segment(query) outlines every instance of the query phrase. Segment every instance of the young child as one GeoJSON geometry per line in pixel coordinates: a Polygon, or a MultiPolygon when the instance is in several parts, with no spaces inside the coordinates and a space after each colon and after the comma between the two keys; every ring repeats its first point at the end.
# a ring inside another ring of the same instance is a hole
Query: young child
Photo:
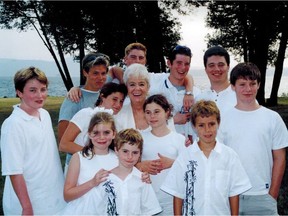
{"type": "Polygon", "coordinates": [[[81,151],[86,142],[88,138],[87,134],[89,123],[91,119],[94,114],[105,109],[111,109],[111,114],[116,115],[122,108],[124,100],[127,94],[127,87],[123,84],[118,84],[110,82],[105,84],[101,89],[97,100],[94,108],[88,107],[82,109],[75,114],[70,121],[67,128],[64,133],[61,139],[59,146],[60,151],[67,152],[64,172],[66,176],[70,160],[73,154],[79,151],[81,151]]]}
{"type": "Polygon", "coordinates": [[[115,138],[116,132],[115,124],[112,115],[107,112],[98,112],[91,119],[88,130],[89,137],[89,141],[80,152],[73,154],[68,170],[64,187],[64,197],[67,202],[69,202],[67,206],[61,214],[65,215],[70,214],[76,215],[83,214],[90,214],[101,215],[106,214],[106,202],[104,201],[103,188],[104,190],[103,184],[107,179],[111,169],[115,168],[118,164],[118,160],[114,151],[109,149],[109,147],[115,138]]]}
{"type": "Polygon", "coordinates": [[[287,128],[279,114],[258,104],[256,100],[256,96],[260,85],[261,75],[257,66],[252,63],[240,63],[232,69],[230,77],[230,82],[236,94],[237,100],[237,105],[225,113],[219,132],[219,139],[223,140],[224,144],[234,149],[237,153],[250,179],[252,185],[251,189],[240,196],[240,214],[259,215],[277,215],[277,199],[283,175],[285,170],[286,160],[286,148],[288,144],[288,135],[287,128]]]}
{"type": "Polygon", "coordinates": [[[67,206],[62,213],[63,215],[72,214],[76,215],[79,214],[94,214],[102,198],[97,196],[98,187],[102,182],[106,181],[110,170],[118,165],[118,160],[113,150],[108,149],[116,135],[115,123],[112,115],[107,112],[97,112],[92,118],[89,124],[88,130],[89,140],[81,151],[74,154],[71,159],[68,170],[64,187],[64,197],[67,202],[69,202],[67,206]]]}
{"type": "Polygon", "coordinates": [[[14,82],[17,96],[20,98],[20,104],[14,106],[12,114],[3,122],[1,130],[1,147],[2,169],[2,175],[6,176],[3,197],[3,209],[5,215],[42,215],[40,214],[50,215],[55,214],[66,206],[63,196],[64,177],[51,120],[49,113],[42,108],[47,97],[48,80],[45,74],[39,69],[34,67],[30,67],[21,70],[16,73],[14,77],[14,82]]]}
{"type": "Polygon", "coordinates": [[[174,196],[174,215],[238,215],[239,204],[239,195],[251,188],[249,180],[244,170],[236,153],[230,148],[217,141],[216,138],[218,127],[220,123],[220,114],[219,110],[214,102],[201,100],[195,104],[192,108],[191,120],[194,128],[198,136],[197,140],[177,157],[164,182],[161,189],[174,196]]]}
{"type": "Polygon", "coordinates": [[[170,195],[160,190],[160,187],[164,180],[171,166],[181,150],[185,149],[185,136],[179,133],[170,130],[167,125],[167,121],[172,115],[171,113],[173,108],[171,104],[169,104],[166,98],[162,95],[157,94],[149,97],[146,100],[143,107],[145,114],[145,118],[148,124],[152,129],[151,131],[143,132],[142,135],[144,142],[142,158],[141,162],[136,165],[140,170],[145,171],[151,174],[152,185],[163,210],[161,214],[166,215],[173,215],[173,196],[170,195]]]}
{"type": "Polygon", "coordinates": [[[143,146],[143,140],[140,133],[136,130],[131,128],[120,131],[116,136],[114,141],[115,143],[115,151],[118,157],[119,164],[116,168],[112,169],[107,182],[104,184],[106,197],[105,202],[108,215],[153,215],[162,211],[151,184],[142,183],[141,176],[141,172],[133,166],[140,160],[143,146]]]}

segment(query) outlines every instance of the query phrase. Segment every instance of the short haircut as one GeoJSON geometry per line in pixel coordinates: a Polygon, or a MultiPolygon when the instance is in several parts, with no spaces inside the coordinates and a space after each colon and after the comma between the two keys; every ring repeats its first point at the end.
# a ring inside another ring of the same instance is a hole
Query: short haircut
{"type": "Polygon", "coordinates": [[[230,65],[230,56],[226,49],[225,49],[221,46],[217,46],[219,45],[211,47],[210,48],[205,51],[207,52],[205,52],[203,57],[204,63],[204,65],[205,69],[207,65],[207,61],[209,57],[214,56],[223,56],[225,59],[228,66],[230,65]]]}
{"type": "Polygon", "coordinates": [[[192,53],[189,47],[180,45],[176,45],[176,46],[172,48],[167,57],[168,59],[171,63],[172,64],[175,59],[177,54],[185,55],[190,57],[190,58],[192,57],[192,53]]]}
{"type": "Polygon", "coordinates": [[[110,62],[109,64],[110,59],[109,56],[106,55],[102,53],[90,52],[89,54],[85,55],[82,61],[82,66],[83,70],[84,70],[88,73],[91,68],[96,65],[102,65],[106,67],[106,69],[107,73],[109,68],[110,62]]]}
{"type": "Polygon", "coordinates": [[[143,65],[138,63],[134,63],[130,65],[126,68],[126,69],[124,73],[123,80],[127,87],[128,78],[129,79],[131,77],[142,78],[147,82],[148,86],[149,87],[150,87],[150,83],[149,74],[147,69],[146,66],[143,65]]]}
{"type": "MultiPolygon", "coordinates": [[[[107,112],[97,112],[91,119],[89,123],[88,129],[88,133],[91,133],[96,125],[103,124],[111,124],[111,128],[114,133],[118,132],[116,130],[115,122],[113,116],[107,112]]],[[[82,154],[84,157],[88,157],[92,158],[95,154],[93,151],[94,146],[90,138],[89,138],[82,150],[82,154]]],[[[112,142],[109,147],[112,148],[111,145],[113,146],[113,142],[112,142]]]]}
{"type": "Polygon", "coordinates": [[[139,148],[141,154],[142,154],[143,148],[143,139],[140,133],[140,132],[135,129],[131,128],[130,128],[119,131],[116,135],[114,141],[115,149],[118,151],[122,148],[124,144],[135,145],[139,148]]]}
{"type": "Polygon", "coordinates": [[[104,84],[100,91],[99,96],[95,104],[95,106],[99,106],[102,102],[102,97],[106,98],[113,93],[119,92],[123,94],[124,98],[124,100],[127,95],[127,88],[125,84],[118,84],[116,83],[111,82],[104,84]]]}
{"type": "Polygon", "coordinates": [[[146,47],[142,44],[138,42],[135,43],[130,43],[130,44],[126,46],[125,51],[125,56],[128,56],[131,51],[132,50],[136,49],[137,50],[142,50],[144,53],[146,57],[147,50],[146,47]]]}
{"type": "Polygon", "coordinates": [[[168,113],[168,117],[172,117],[173,105],[169,103],[166,97],[160,94],[156,94],[151,96],[146,99],[143,105],[143,109],[145,113],[146,106],[149,104],[154,103],[155,103],[162,107],[166,113],[167,111],[168,113]]]}
{"type": "Polygon", "coordinates": [[[261,74],[259,69],[254,63],[248,62],[243,62],[245,63],[240,63],[235,66],[232,70],[230,74],[230,82],[232,85],[236,85],[235,84],[238,79],[255,80],[259,83],[261,82],[261,74]]]}
{"type": "Polygon", "coordinates": [[[193,126],[196,126],[196,118],[200,116],[201,117],[209,117],[215,114],[218,124],[220,124],[220,112],[215,102],[214,101],[206,100],[201,100],[197,102],[192,106],[191,117],[191,121],[193,126]]]}
{"type": "Polygon", "coordinates": [[[28,80],[35,79],[37,80],[41,83],[47,86],[48,88],[48,80],[44,72],[39,69],[35,67],[31,66],[32,67],[22,69],[16,72],[16,73],[14,76],[14,82],[15,90],[17,90],[23,93],[23,90],[28,80]]]}

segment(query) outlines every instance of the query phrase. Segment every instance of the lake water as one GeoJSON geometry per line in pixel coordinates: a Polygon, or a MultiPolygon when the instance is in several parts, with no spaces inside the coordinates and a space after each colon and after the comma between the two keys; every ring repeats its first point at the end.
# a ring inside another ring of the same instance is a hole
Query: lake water
{"type": "MultiPolygon", "coordinates": [[[[61,77],[48,77],[49,82],[48,93],[51,96],[65,96],[67,92],[61,77]]],[[[13,81],[13,77],[0,77],[0,98],[7,97],[15,97],[15,93],[13,81]]],[[[193,75],[194,81],[197,86],[202,89],[206,88],[210,86],[209,81],[206,75],[203,71],[198,70],[193,72],[193,75]]],[[[281,81],[279,90],[278,92],[278,96],[280,96],[284,93],[288,94],[288,70],[284,70],[281,81]]],[[[265,95],[267,99],[270,95],[272,86],[273,78],[272,74],[266,76],[265,95]]],[[[75,87],[79,85],[79,77],[72,77],[73,82],[75,87]]]]}

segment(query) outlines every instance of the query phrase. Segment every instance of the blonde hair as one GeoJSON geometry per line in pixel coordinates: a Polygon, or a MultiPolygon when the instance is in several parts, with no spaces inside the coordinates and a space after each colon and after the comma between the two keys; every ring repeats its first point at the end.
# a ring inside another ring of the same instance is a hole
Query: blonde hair
{"type": "Polygon", "coordinates": [[[191,119],[191,121],[194,127],[196,124],[196,119],[198,116],[205,117],[209,117],[213,115],[216,115],[216,118],[219,125],[220,123],[220,112],[215,102],[213,101],[205,100],[201,100],[192,106],[191,119]]]}
{"type": "Polygon", "coordinates": [[[125,129],[118,132],[114,140],[115,149],[118,151],[122,148],[124,144],[135,145],[140,149],[140,154],[142,154],[143,148],[143,139],[139,131],[136,130],[132,128],[128,128],[130,129],[125,129]]]}
{"type": "Polygon", "coordinates": [[[133,49],[142,50],[144,53],[146,57],[147,50],[145,46],[142,44],[137,42],[135,43],[130,43],[130,44],[126,46],[125,51],[125,56],[128,56],[132,49],[133,51],[133,49]]]}
{"type": "MultiPolygon", "coordinates": [[[[103,124],[111,124],[111,128],[114,133],[116,133],[116,128],[113,116],[110,114],[106,112],[98,112],[91,118],[88,129],[88,133],[91,133],[96,125],[103,124]]],[[[85,157],[87,157],[91,155],[91,159],[95,154],[93,151],[94,146],[90,138],[82,150],[82,155],[85,157]]],[[[113,146],[113,141],[110,145],[112,144],[113,146]]]]}

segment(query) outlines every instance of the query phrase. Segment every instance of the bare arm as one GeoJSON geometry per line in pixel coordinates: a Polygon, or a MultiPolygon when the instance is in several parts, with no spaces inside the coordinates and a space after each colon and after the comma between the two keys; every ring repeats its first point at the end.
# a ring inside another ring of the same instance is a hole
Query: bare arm
{"type": "Polygon", "coordinates": [[[80,130],[74,123],[70,122],[69,122],[68,126],[65,131],[60,141],[59,147],[59,151],[68,153],[73,154],[77,152],[82,150],[83,147],[75,143],[74,141],[78,135],[81,131],[80,130]]]}
{"type": "Polygon", "coordinates": [[[82,196],[92,189],[93,187],[97,186],[102,182],[106,181],[108,174],[109,176],[109,171],[104,170],[102,169],[98,171],[92,179],[80,185],[77,185],[77,183],[80,171],[80,161],[79,156],[78,154],[74,154],[70,162],[65,182],[64,187],[64,200],[68,202],[76,199],[82,196]]]}
{"type": "MultiPolygon", "coordinates": [[[[186,92],[190,92],[193,93],[193,89],[194,83],[193,77],[189,74],[187,74],[184,81],[185,88],[186,92]]],[[[185,95],[183,99],[183,105],[185,109],[186,110],[188,111],[194,103],[194,96],[193,94],[191,95],[185,95]]]]}
{"type": "Polygon", "coordinates": [[[115,67],[111,67],[108,72],[109,74],[112,78],[116,78],[118,79],[120,83],[124,83],[123,80],[123,74],[124,72],[122,68],[117,66],[113,66],[115,67]]]}
{"type": "Polygon", "coordinates": [[[33,215],[33,210],[31,202],[27,189],[26,183],[23,175],[22,174],[20,175],[11,175],[10,178],[13,188],[20,202],[22,209],[22,215],[33,215]]]}
{"type": "Polygon", "coordinates": [[[58,142],[59,144],[65,131],[68,126],[69,122],[70,121],[65,120],[61,120],[58,124],[58,142]]]}
{"type": "Polygon", "coordinates": [[[231,215],[239,215],[239,195],[235,195],[237,196],[229,197],[229,201],[230,205],[231,215]]]}
{"type": "Polygon", "coordinates": [[[278,198],[279,192],[279,191],[283,177],[285,171],[286,161],[286,149],[284,148],[282,149],[276,150],[272,150],[273,158],[272,177],[271,182],[271,186],[269,190],[269,194],[276,199],[278,198]]]}
{"type": "Polygon", "coordinates": [[[174,196],[173,198],[173,202],[174,214],[175,216],[178,215],[182,215],[182,211],[183,199],[181,199],[177,197],[174,196]]]}

